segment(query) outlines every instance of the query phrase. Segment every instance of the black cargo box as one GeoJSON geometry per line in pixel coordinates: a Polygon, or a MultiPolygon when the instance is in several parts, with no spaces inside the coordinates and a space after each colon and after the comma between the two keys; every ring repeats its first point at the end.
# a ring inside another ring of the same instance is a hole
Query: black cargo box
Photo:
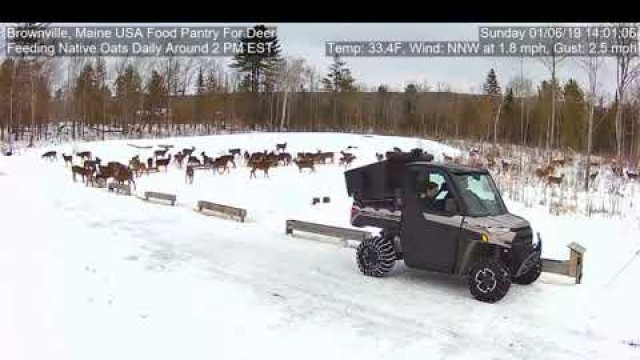
{"type": "Polygon", "coordinates": [[[404,173],[406,170],[406,163],[412,161],[433,161],[433,156],[429,154],[418,155],[410,153],[398,153],[391,156],[386,160],[346,171],[345,176],[347,192],[349,196],[354,197],[354,200],[376,200],[391,199],[395,198],[397,188],[401,189],[403,185],[404,173]]]}

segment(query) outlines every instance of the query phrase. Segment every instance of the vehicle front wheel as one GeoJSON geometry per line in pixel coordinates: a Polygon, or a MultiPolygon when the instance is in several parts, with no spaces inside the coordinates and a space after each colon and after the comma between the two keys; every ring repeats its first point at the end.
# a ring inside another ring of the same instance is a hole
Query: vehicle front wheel
{"type": "Polygon", "coordinates": [[[471,294],[478,300],[485,302],[492,303],[499,301],[507,294],[511,284],[511,278],[507,267],[499,261],[480,261],[471,268],[468,281],[471,294]]]}
{"type": "Polygon", "coordinates": [[[525,273],[513,279],[513,283],[521,285],[528,285],[534,282],[538,279],[541,274],[542,270],[542,262],[539,258],[534,265],[525,273]]]}
{"type": "Polygon", "coordinates": [[[393,267],[395,263],[396,257],[392,242],[387,238],[380,236],[378,236],[373,238],[362,241],[356,251],[356,256],[359,269],[364,275],[377,277],[381,277],[387,274],[393,267]]]}

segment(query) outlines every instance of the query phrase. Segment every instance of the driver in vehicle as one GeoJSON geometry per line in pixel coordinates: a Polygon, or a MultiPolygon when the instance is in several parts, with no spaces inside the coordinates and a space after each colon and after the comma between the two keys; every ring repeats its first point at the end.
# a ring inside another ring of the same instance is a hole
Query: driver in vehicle
{"type": "Polygon", "coordinates": [[[419,194],[422,201],[422,208],[425,209],[438,211],[442,211],[444,208],[443,204],[439,201],[436,200],[436,197],[439,192],[439,187],[436,183],[432,182],[427,182],[425,192],[419,194]]]}

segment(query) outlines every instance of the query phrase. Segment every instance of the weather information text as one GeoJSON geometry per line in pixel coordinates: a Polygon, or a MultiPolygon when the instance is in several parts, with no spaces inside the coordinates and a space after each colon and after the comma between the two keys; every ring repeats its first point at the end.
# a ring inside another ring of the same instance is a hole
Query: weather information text
{"type": "Polygon", "coordinates": [[[325,41],[325,52],[326,56],[357,57],[519,57],[546,57],[551,56],[574,57],[603,56],[627,56],[631,57],[639,55],[639,28],[635,26],[619,26],[604,26],[514,27],[502,26],[478,27],[478,40],[422,41],[325,41]]]}

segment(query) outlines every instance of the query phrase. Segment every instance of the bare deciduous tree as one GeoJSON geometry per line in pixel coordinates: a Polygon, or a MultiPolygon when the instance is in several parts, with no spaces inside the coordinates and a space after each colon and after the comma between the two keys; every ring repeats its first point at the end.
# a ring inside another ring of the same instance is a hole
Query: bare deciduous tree
{"type": "MultiPolygon", "coordinates": [[[[628,52],[620,51],[615,55],[616,63],[616,111],[615,118],[616,140],[617,147],[616,148],[617,158],[622,159],[623,142],[624,136],[622,122],[622,109],[625,102],[625,96],[627,87],[637,78],[640,73],[640,63],[636,54],[630,51],[628,52]]],[[[615,40],[615,45],[621,49],[629,46],[633,43],[638,44],[638,40],[631,37],[623,36],[623,31],[619,31],[618,35],[615,40]]],[[[619,23],[618,29],[636,27],[639,25],[619,23]]]]}
{"type": "Polygon", "coordinates": [[[303,76],[306,68],[304,59],[298,58],[286,58],[278,65],[278,82],[283,93],[282,110],[280,124],[280,129],[284,129],[287,113],[287,104],[289,93],[297,91],[304,82],[303,76]]]}
{"type": "Polygon", "coordinates": [[[554,132],[556,121],[556,88],[557,78],[556,76],[558,67],[566,58],[555,53],[554,47],[551,47],[551,56],[541,58],[541,62],[548,70],[551,76],[551,111],[547,127],[548,128],[545,145],[548,156],[550,155],[549,150],[553,148],[554,144],[554,132]]]}
{"type": "Polygon", "coordinates": [[[590,161],[592,152],[593,140],[593,132],[594,110],[596,105],[598,73],[602,65],[602,58],[597,56],[591,56],[593,57],[580,58],[576,60],[579,66],[582,67],[587,74],[588,78],[587,104],[588,108],[587,129],[588,127],[587,136],[587,150],[586,148],[587,155],[585,177],[585,190],[588,190],[590,175],[589,177],[590,161]]]}

